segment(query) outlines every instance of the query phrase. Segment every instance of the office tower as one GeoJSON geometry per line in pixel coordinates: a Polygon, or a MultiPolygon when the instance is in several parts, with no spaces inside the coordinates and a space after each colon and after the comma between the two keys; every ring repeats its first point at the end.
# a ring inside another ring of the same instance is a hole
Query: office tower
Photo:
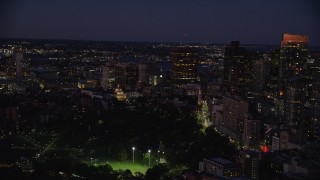
{"type": "Polygon", "coordinates": [[[126,76],[125,83],[125,88],[131,90],[135,89],[137,85],[139,77],[139,68],[137,64],[128,63],[130,64],[126,64],[125,75],[126,76]]]}
{"type": "Polygon", "coordinates": [[[292,126],[296,128],[302,128],[304,122],[306,110],[305,104],[310,96],[308,85],[308,80],[309,79],[305,78],[307,69],[308,55],[308,50],[307,48],[309,40],[308,36],[304,35],[288,34],[284,34],[281,43],[279,54],[279,94],[278,98],[284,100],[284,104],[283,108],[284,115],[281,121],[282,125],[288,126],[292,126]]]}
{"type": "Polygon", "coordinates": [[[254,89],[257,91],[262,91],[265,89],[268,78],[270,75],[270,61],[267,60],[269,59],[258,59],[253,61],[253,79],[254,89]]]}
{"type": "Polygon", "coordinates": [[[308,36],[304,35],[290,34],[284,34],[281,43],[280,50],[279,73],[280,93],[280,97],[286,85],[286,81],[293,77],[301,76],[300,77],[304,75],[307,67],[308,53],[307,47],[308,45],[309,40],[308,36]]]}
{"type": "Polygon", "coordinates": [[[311,105],[311,110],[310,115],[312,116],[311,119],[312,128],[308,132],[308,137],[315,138],[319,139],[320,137],[320,53],[313,53],[311,58],[309,60],[308,65],[307,76],[311,81],[312,86],[311,91],[311,95],[309,100],[311,105]]]}
{"type": "Polygon", "coordinates": [[[279,97],[280,90],[278,89],[280,88],[279,83],[279,71],[280,53],[280,49],[278,48],[279,49],[272,50],[271,54],[271,58],[270,73],[269,78],[267,84],[268,90],[274,98],[275,97],[279,97]]]}
{"type": "Polygon", "coordinates": [[[249,81],[250,75],[249,76],[250,68],[250,63],[247,59],[246,61],[245,52],[245,48],[241,47],[240,46],[240,42],[238,41],[232,41],[230,46],[225,48],[224,69],[224,85],[231,94],[237,95],[241,94],[242,95],[246,93],[245,90],[249,85],[249,81]]]}
{"type": "Polygon", "coordinates": [[[283,124],[289,126],[297,128],[302,128],[304,124],[306,109],[305,104],[307,101],[307,95],[308,97],[307,88],[307,82],[306,78],[293,78],[288,80],[287,80],[284,98],[284,120],[283,124]]]}
{"type": "Polygon", "coordinates": [[[114,64],[110,63],[107,63],[106,65],[102,67],[102,77],[101,84],[102,88],[107,89],[112,89],[116,87],[115,80],[115,68],[114,64]]]}
{"type": "Polygon", "coordinates": [[[20,79],[22,76],[24,72],[23,71],[23,58],[24,60],[22,52],[15,52],[13,56],[14,56],[15,61],[16,65],[16,75],[17,79],[20,79]]]}
{"type": "Polygon", "coordinates": [[[6,74],[8,78],[16,79],[16,82],[19,84],[27,78],[30,74],[29,63],[24,57],[22,52],[18,50],[15,50],[13,54],[13,58],[8,61],[7,64],[6,74]]]}
{"type": "Polygon", "coordinates": [[[198,50],[193,48],[185,47],[181,48],[176,48],[172,50],[171,55],[171,61],[172,67],[171,65],[172,71],[172,84],[178,86],[180,86],[184,84],[197,83],[197,68],[198,50]]]}
{"type": "Polygon", "coordinates": [[[119,63],[115,64],[115,84],[117,88],[118,86],[123,89],[125,89],[126,83],[126,68],[127,64],[126,64],[119,63]]]}
{"type": "Polygon", "coordinates": [[[146,83],[147,81],[147,77],[148,79],[147,74],[147,64],[141,63],[138,65],[139,69],[139,77],[138,79],[139,83],[146,83]]]}
{"type": "Polygon", "coordinates": [[[320,75],[319,75],[315,77],[314,76],[312,90],[313,109],[313,118],[312,118],[314,126],[313,125],[314,132],[314,136],[318,138],[319,140],[320,136],[320,75]]]}
{"type": "Polygon", "coordinates": [[[17,51],[14,53],[14,57],[16,64],[16,74],[17,82],[20,83],[23,81],[27,80],[27,78],[30,74],[30,69],[28,60],[24,58],[24,56],[22,52],[21,51],[17,51]]]}
{"type": "Polygon", "coordinates": [[[243,128],[242,141],[243,145],[247,148],[258,148],[260,140],[260,127],[261,121],[252,117],[253,116],[248,113],[243,113],[242,117],[241,117],[243,120],[243,128]]]}
{"type": "Polygon", "coordinates": [[[253,180],[256,179],[260,179],[260,175],[259,171],[260,167],[260,152],[247,150],[241,150],[239,153],[239,162],[241,165],[241,167],[242,175],[253,180]]]}
{"type": "Polygon", "coordinates": [[[163,76],[159,69],[157,67],[156,63],[152,62],[142,62],[138,64],[139,70],[139,78],[138,83],[139,81],[139,87],[146,86],[155,86],[162,82],[162,78],[163,76]]]}
{"type": "Polygon", "coordinates": [[[131,91],[132,90],[137,86],[139,78],[139,66],[135,64],[129,63],[107,63],[106,65],[102,67],[102,75],[101,84],[104,89],[114,89],[118,87],[118,86],[123,89],[131,91]]]}

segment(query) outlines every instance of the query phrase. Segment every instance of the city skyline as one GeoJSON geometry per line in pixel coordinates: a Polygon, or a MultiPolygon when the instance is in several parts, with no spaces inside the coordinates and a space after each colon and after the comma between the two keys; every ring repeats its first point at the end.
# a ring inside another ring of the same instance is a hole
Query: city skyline
{"type": "Polygon", "coordinates": [[[0,108],[0,179],[72,179],[145,180],[170,179],[181,180],[206,179],[223,180],[263,180],[294,179],[313,180],[320,179],[320,54],[320,11],[316,11],[317,4],[315,0],[270,0],[265,2],[261,0],[200,0],[149,1],[145,0],[94,0],[90,1],[80,0],[1,0],[0,6],[0,108]]]}
{"type": "Polygon", "coordinates": [[[278,44],[283,33],[302,34],[308,35],[310,39],[310,45],[320,45],[319,27],[318,23],[319,19],[315,1],[302,2],[297,0],[291,1],[286,0],[280,1],[257,2],[248,0],[239,2],[231,0],[221,2],[215,1],[203,1],[199,2],[191,1],[174,1],[148,2],[143,0],[135,2],[125,1],[112,1],[104,2],[100,1],[88,2],[83,1],[53,2],[33,0],[27,1],[14,0],[1,2],[1,12],[0,23],[4,25],[0,33],[0,38],[57,39],[80,40],[110,41],[168,42],[195,43],[227,43],[233,40],[238,40],[245,44],[278,44]]]}
{"type": "Polygon", "coordinates": [[[191,44],[92,42],[45,40],[2,40],[0,54],[0,179],[46,179],[50,177],[80,179],[139,179],[143,180],[166,179],[234,179],[255,179],[259,180],[280,179],[320,179],[320,158],[318,154],[320,138],[319,108],[320,102],[320,60],[319,47],[308,48],[309,37],[301,34],[283,34],[278,46],[244,46],[238,41],[231,41],[228,45],[216,44],[191,44]]]}

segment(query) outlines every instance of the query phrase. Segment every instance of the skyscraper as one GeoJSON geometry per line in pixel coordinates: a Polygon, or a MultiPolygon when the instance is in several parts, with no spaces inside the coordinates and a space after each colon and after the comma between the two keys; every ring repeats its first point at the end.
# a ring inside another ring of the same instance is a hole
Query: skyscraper
{"type": "Polygon", "coordinates": [[[320,74],[313,79],[313,88],[312,92],[313,106],[314,111],[313,112],[314,132],[316,137],[320,138],[320,74]]]}
{"type": "Polygon", "coordinates": [[[250,65],[249,61],[246,60],[245,55],[245,48],[241,47],[240,46],[240,42],[238,41],[232,41],[230,46],[225,48],[224,69],[224,85],[230,93],[236,95],[245,93],[243,88],[247,88],[249,84],[249,79],[250,65]]]}
{"type": "Polygon", "coordinates": [[[102,67],[102,73],[101,86],[105,89],[114,89],[116,87],[115,78],[115,65],[111,63],[107,63],[106,65],[102,67]]]}
{"type": "Polygon", "coordinates": [[[15,50],[13,54],[13,58],[8,61],[7,64],[6,74],[8,78],[16,79],[17,83],[19,84],[27,78],[30,74],[29,63],[24,57],[23,52],[19,50],[15,50]]]}
{"type": "Polygon", "coordinates": [[[143,76],[145,69],[141,68],[139,69],[140,66],[136,65],[138,64],[129,63],[107,63],[106,65],[102,67],[102,75],[101,84],[104,89],[114,89],[119,86],[121,88],[130,91],[137,87],[140,75],[143,76]]]}
{"type": "Polygon", "coordinates": [[[272,50],[271,55],[271,59],[270,74],[267,85],[268,89],[268,90],[273,96],[274,97],[278,97],[280,92],[279,87],[280,89],[279,82],[279,65],[280,57],[279,59],[280,53],[280,49],[278,48],[274,50],[272,50]]]}
{"type": "Polygon", "coordinates": [[[285,86],[286,81],[287,81],[293,77],[300,77],[304,75],[307,67],[308,53],[308,52],[307,48],[309,40],[308,36],[304,35],[290,34],[284,34],[281,43],[280,50],[279,73],[279,77],[280,95],[282,94],[285,86]]]}
{"type": "Polygon", "coordinates": [[[178,86],[180,86],[184,84],[196,83],[197,82],[197,78],[198,50],[194,48],[184,47],[182,48],[177,48],[173,49],[171,53],[172,75],[172,84],[178,86]]]}
{"type": "Polygon", "coordinates": [[[290,34],[284,34],[282,39],[281,44],[279,51],[279,61],[278,96],[279,103],[284,105],[283,106],[279,106],[281,111],[283,112],[283,116],[280,120],[282,125],[288,126],[292,126],[296,128],[302,128],[304,116],[306,111],[304,106],[308,99],[308,91],[306,82],[307,80],[305,77],[306,73],[308,58],[308,50],[307,48],[309,40],[308,36],[304,35],[290,34]]]}
{"type": "Polygon", "coordinates": [[[298,79],[293,79],[289,82],[287,82],[287,85],[285,90],[284,107],[284,120],[285,125],[293,126],[294,127],[299,128],[297,127],[302,127],[303,123],[303,121],[305,118],[305,104],[307,99],[306,94],[307,89],[306,88],[306,81],[303,77],[298,79]]]}
{"type": "Polygon", "coordinates": [[[266,82],[270,74],[270,61],[267,60],[269,59],[259,59],[254,61],[253,62],[253,82],[255,86],[254,85],[255,90],[259,91],[263,91],[264,90],[266,86],[266,82]]]}

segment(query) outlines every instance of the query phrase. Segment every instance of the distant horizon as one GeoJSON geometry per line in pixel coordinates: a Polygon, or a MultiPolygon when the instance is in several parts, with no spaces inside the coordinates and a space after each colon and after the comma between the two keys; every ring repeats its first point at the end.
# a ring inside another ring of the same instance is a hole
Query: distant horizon
{"type": "Polygon", "coordinates": [[[189,43],[227,43],[233,40],[238,40],[244,44],[280,44],[283,33],[308,35],[310,40],[309,45],[320,46],[320,13],[317,8],[318,2],[314,0],[303,1],[299,0],[275,0],[261,1],[245,0],[241,1],[237,0],[203,0],[199,1],[189,0],[165,0],[152,2],[147,0],[134,1],[130,0],[91,1],[77,0],[60,1],[38,0],[5,0],[0,2],[0,22],[2,26],[0,30],[0,37],[7,38],[44,39],[84,40],[93,41],[136,42],[166,42],[189,43]]]}
{"type": "MultiPolygon", "coordinates": [[[[113,40],[100,40],[80,39],[62,39],[40,38],[34,38],[14,37],[0,37],[0,40],[20,40],[37,41],[35,40],[44,41],[71,41],[90,42],[104,42],[123,43],[153,43],[162,44],[160,43],[169,44],[213,44],[224,45],[228,45],[233,41],[239,41],[239,40],[231,40],[228,42],[180,42],[160,41],[125,41],[117,40],[119,41],[113,40]]],[[[267,46],[280,46],[280,42],[281,42],[280,40],[278,44],[272,44],[268,43],[264,44],[256,43],[246,43],[242,41],[240,41],[240,46],[241,45],[248,46],[248,45],[267,46]]],[[[320,43],[319,45],[312,44],[307,45],[310,47],[320,47],[320,43]]]]}

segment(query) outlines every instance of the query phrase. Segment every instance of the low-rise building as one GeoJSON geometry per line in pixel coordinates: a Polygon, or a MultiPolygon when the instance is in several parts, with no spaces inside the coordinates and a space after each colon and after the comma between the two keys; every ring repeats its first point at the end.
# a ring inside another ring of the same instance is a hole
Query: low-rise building
{"type": "Polygon", "coordinates": [[[239,169],[237,165],[228,160],[220,158],[215,158],[211,159],[204,159],[203,161],[199,162],[199,171],[216,175],[220,176],[231,177],[235,177],[239,176],[239,169]]]}

